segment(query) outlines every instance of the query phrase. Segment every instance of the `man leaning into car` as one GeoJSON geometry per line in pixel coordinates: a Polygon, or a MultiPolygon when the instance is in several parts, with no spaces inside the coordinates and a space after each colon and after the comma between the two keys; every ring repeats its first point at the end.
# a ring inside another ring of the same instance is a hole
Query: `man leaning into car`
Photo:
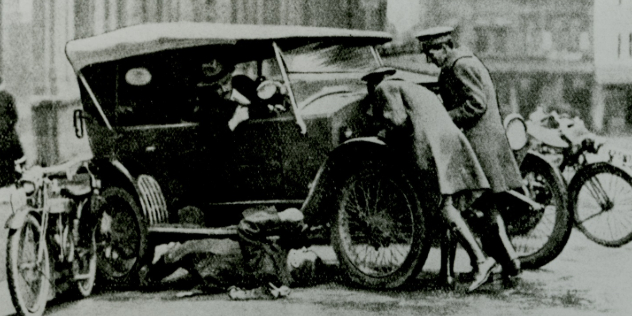
{"type": "Polygon", "coordinates": [[[230,186],[232,159],[235,152],[234,139],[234,132],[238,125],[249,119],[249,110],[247,106],[249,102],[242,94],[234,90],[232,79],[232,75],[235,68],[232,62],[225,58],[215,58],[202,63],[196,75],[199,79],[195,87],[194,108],[188,120],[199,122],[199,130],[197,144],[201,147],[200,154],[196,159],[203,159],[205,168],[200,172],[201,180],[205,185],[196,186],[197,189],[187,192],[192,198],[183,198],[184,201],[198,201],[200,196],[206,196],[211,192],[216,192],[214,196],[225,196],[233,193],[230,186]]]}
{"type": "Polygon", "coordinates": [[[232,132],[241,123],[249,119],[249,112],[246,106],[248,102],[240,98],[233,98],[232,74],[234,70],[234,65],[227,60],[217,59],[213,59],[201,65],[201,73],[202,77],[200,81],[197,85],[198,90],[196,104],[193,115],[198,121],[208,123],[210,122],[217,123],[216,132],[224,134],[232,132]],[[227,122],[225,126],[220,122],[227,122]]]}
{"type": "MultiPolygon", "coordinates": [[[[490,188],[489,184],[475,154],[465,136],[453,123],[435,94],[424,87],[400,80],[392,80],[385,78],[396,73],[394,68],[380,67],[361,78],[367,83],[371,106],[370,112],[377,122],[381,122],[386,130],[385,137],[391,144],[395,143],[403,145],[399,150],[403,159],[413,159],[418,172],[414,175],[422,179],[427,174],[436,180],[443,199],[443,203],[440,213],[443,219],[456,234],[461,244],[475,262],[476,273],[467,291],[472,292],[488,281],[496,262],[493,258],[486,257],[470,229],[453,203],[453,198],[472,191],[481,192],[490,188]]],[[[455,282],[451,275],[447,275],[445,280],[451,287],[455,282]]]]}

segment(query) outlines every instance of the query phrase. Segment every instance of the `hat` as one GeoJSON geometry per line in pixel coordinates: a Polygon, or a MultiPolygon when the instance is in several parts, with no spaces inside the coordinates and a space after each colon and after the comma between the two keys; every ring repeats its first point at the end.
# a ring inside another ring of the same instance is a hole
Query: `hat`
{"type": "Polygon", "coordinates": [[[435,27],[423,30],[416,34],[415,36],[420,42],[424,42],[441,43],[451,39],[451,35],[454,30],[454,27],[443,26],[435,27]]]}
{"type": "Polygon", "coordinates": [[[202,80],[205,82],[214,82],[219,80],[226,76],[234,71],[234,65],[224,60],[216,59],[212,59],[212,60],[202,63],[201,67],[202,69],[202,80]]]}
{"type": "Polygon", "coordinates": [[[396,73],[396,69],[395,69],[391,67],[380,66],[380,67],[374,69],[370,71],[361,78],[361,80],[368,82],[375,80],[378,78],[380,78],[393,75],[396,73]]]}

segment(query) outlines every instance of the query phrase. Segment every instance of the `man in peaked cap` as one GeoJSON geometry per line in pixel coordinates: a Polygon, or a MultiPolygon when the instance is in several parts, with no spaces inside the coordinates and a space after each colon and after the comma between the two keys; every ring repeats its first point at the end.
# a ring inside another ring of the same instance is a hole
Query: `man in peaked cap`
{"type": "MultiPolygon", "coordinates": [[[[467,291],[473,291],[488,281],[496,261],[492,258],[488,258],[483,252],[461,214],[453,204],[453,198],[465,193],[488,190],[489,184],[475,154],[465,136],[452,122],[446,111],[434,93],[422,86],[400,80],[389,80],[385,78],[396,73],[394,68],[380,67],[370,72],[362,78],[367,84],[371,106],[371,115],[387,129],[386,140],[400,151],[403,160],[411,159],[411,167],[418,172],[409,175],[424,180],[433,190],[438,186],[443,202],[440,213],[444,220],[456,234],[462,246],[474,260],[477,270],[467,291]]],[[[451,287],[455,281],[451,275],[442,275],[451,287]]],[[[421,194],[426,188],[417,188],[421,194]]],[[[443,274],[448,271],[442,269],[443,274]]]]}
{"type": "Polygon", "coordinates": [[[492,191],[481,196],[476,203],[477,208],[481,208],[489,217],[489,224],[481,238],[485,250],[501,264],[505,275],[515,275],[519,273],[520,263],[507,235],[505,226],[496,206],[494,193],[504,192],[522,186],[522,178],[518,166],[508,143],[499,110],[495,88],[488,70],[481,61],[465,48],[457,48],[452,37],[454,29],[450,27],[436,27],[421,31],[416,36],[422,45],[422,51],[429,61],[442,68],[438,80],[439,92],[445,107],[453,121],[465,134],[472,146],[490,183],[492,191]]]}

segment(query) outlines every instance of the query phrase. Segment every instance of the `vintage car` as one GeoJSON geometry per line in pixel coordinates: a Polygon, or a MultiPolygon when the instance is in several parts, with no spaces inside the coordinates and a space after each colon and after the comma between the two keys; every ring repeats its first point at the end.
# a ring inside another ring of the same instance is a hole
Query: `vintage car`
{"type": "MultiPolygon", "coordinates": [[[[102,194],[111,210],[106,211],[113,222],[112,247],[100,261],[104,276],[111,281],[128,281],[142,262],[151,255],[153,246],[162,242],[213,236],[231,236],[243,210],[253,207],[274,206],[280,210],[290,207],[301,207],[313,225],[326,225],[338,208],[338,198],[351,174],[366,168],[368,162],[389,156],[386,144],[376,137],[362,101],[366,94],[366,85],[359,79],[369,71],[383,64],[375,47],[391,40],[390,34],[382,32],[294,26],[232,25],[201,23],[165,23],[133,26],[93,37],[75,40],[67,43],[66,54],[79,79],[83,111],[76,112],[74,122],[78,138],[87,135],[94,155],[93,163],[103,187],[102,194]],[[210,140],[203,135],[205,122],[198,122],[191,115],[196,104],[201,64],[219,56],[228,56],[236,63],[234,77],[245,75],[259,84],[257,90],[243,93],[256,96],[249,107],[251,118],[234,129],[230,146],[221,140],[210,140]],[[193,205],[203,210],[205,226],[201,227],[182,224],[177,211],[193,205]],[[218,163],[213,155],[222,156],[229,165],[218,163]],[[214,145],[218,147],[203,152],[202,147],[214,145]]],[[[404,217],[419,214],[415,221],[422,221],[420,210],[408,195],[413,194],[408,184],[406,193],[399,188],[402,175],[401,170],[395,179],[373,175],[371,179],[383,179],[387,184],[382,190],[396,189],[395,199],[404,204],[404,217]]],[[[396,244],[402,260],[417,256],[407,255],[413,235],[407,235],[408,243],[400,241],[396,244]]],[[[395,269],[385,274],[396,283],[411,272],[406,268],[403,275],[390,275],[400,269],[400,264],[389,263],[395,269]]],[[[408,79],[431,83],[436,78],[401,72],[408,79]]],[[[374,229],[388,221],[380,215],[374,218],[374,229]]],[[[419,238],[424,230],[414,229],[419,238]]]]}
{"type": "MultiPolygon", "coordinates": [[[[350,280],[360,285],[378,288],[397,287],[416,275],[422,267],[430,247],[429,230],[441,226],[426,223],[439,198],[433,173],[411,172],[407,159],[395,153],[378,135],[379,128],[367,112],[366,87],[360,78],[369,71],[384,65],[375,47],[391,40],[390,34],[382,32],[294,26],[232,25],[187,22],[137,25],[97,36],[70,41],[66,47],[67,56],[79,79],[83,109],[74,113],[76,137],[88,136],[93,155],[92,170],[102,183],[100,220],[107,233],[100,237],[99,265],[102,276],[111,283],[131,282],[141,265],[151,260],[155,244],[197,238],[233,236],[242,211],[252,207],[300,208],[311,227],[324,227],[350,280]],[[195,115],[195,107],[218,104],[200,104],[199,95],[209,92],[200,85],[201,65],[221,57],[236,63],[232,85],[246,81],[255,85],[242,85],[241,95],[248,96],[250,117],[224,139],[216,139],[209,133],[209,124],[195,115]],[[194,209],[202,210],[203,218],[191,221],[194,209]]],[[[519,194],[527,202],[525,210],[537,210],[539,218],[523,212],[522,218],[537,218],[527,231],[539,222],[546,207],[519,194]]],[[[395,75],[424,84],[431,84],[437,78],[400,71],[395,75]]]]}

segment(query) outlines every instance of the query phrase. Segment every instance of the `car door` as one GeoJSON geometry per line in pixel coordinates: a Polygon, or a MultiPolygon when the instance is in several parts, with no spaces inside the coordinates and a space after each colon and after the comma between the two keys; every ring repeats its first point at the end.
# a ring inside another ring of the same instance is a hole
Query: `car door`
{"type": "Polygon", "coordinates": [[[242,123],[235,129],[234,134],[235,151],[232,160],[234,175],[231,180],[235,193],[235,200],[245,202],[268,201],[284,197],[282,190],[282,147],[280,146],[279,125],[285,118],[275,117],[262,119],[252,119],[242,123]]]}

